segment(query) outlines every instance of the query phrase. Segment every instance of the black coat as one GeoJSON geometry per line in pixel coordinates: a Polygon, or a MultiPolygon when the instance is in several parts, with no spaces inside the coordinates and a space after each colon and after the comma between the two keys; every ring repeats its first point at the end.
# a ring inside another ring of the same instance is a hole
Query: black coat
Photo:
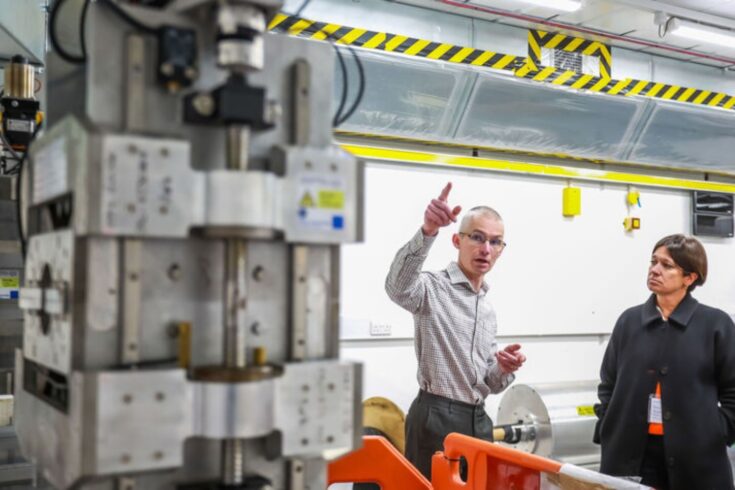
{"type": "Polygon", "coordinates": [[[648,433],[647,413],[649,395],[655,393],[656,382],[661,382],[664,443],[671,490],[733,489],[733,478],[726,448],[735,441],[735,326],[729,316],[723,311],[700,304],[688,294],[665,323],[662,319],[653,294],[646,303],[626,310],[617,321],[604,356],[598,393],[601,402],[599,432],[602,449],[601,472],[619,476],[639,475],[648,433]]]}

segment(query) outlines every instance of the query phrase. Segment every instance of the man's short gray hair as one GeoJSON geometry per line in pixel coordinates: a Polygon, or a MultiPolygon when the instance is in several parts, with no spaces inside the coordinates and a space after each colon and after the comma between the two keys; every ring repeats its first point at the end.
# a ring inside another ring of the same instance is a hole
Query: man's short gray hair
{"type": "Polygon", "coordinates": [[[474,217],[479,216],[483,216],[501,221],[503,221],[499,213],[494,209],[490,207],[486,206],[476,206],[467,211],[463,217],[461,221],[459,231],[464,232],[471,231],[467,229],[470,225],[470,223],[474,217]]]}

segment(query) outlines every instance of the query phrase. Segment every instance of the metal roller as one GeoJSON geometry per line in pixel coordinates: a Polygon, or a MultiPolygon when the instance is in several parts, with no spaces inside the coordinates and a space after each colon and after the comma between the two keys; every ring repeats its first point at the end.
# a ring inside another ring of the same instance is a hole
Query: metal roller
{"type": "Polygon", "coordinates": [[[599,467],[600,455],[600,447],[592,442],[595,423],[597,419],[592,409],[597,400],[597,381],[581,381],[579,382],[547,383],[530,385],[519,384],[508,388],[499,405],[495,437],[497,441],[502,441],[514,448],[567,463],[594,468],[599,467]]]}

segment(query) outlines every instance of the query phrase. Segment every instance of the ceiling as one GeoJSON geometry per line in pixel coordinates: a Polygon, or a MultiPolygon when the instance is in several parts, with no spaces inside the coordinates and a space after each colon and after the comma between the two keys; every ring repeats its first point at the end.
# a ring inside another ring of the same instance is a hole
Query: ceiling
{"type": "Polygon", "coordinates": [[[613,45],[630,49],[716,67],[735,67],[735,40],[732,47],[723,47],[670,36],[659,37],[659,28],[654,21],[655,12],[663,12],[669,15],[731,30],[735,39],[735,0],[583,0],[583,7],[574,12],[564,12],[553,8],[536,6],[521,0],[434,0],[410,1],[405,3],[419,4],[514,26],[564,32],[587,38],[596,38],[613,45]]]}

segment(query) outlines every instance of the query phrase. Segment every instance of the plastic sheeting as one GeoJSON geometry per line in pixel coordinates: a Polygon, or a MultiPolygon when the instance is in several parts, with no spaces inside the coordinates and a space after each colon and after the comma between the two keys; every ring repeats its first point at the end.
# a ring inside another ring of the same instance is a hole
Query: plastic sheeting
{"type": "MultiPolygon", "coordinates": [[[[735,154],[728,149],[735,136],[735,111],[636,97],[615,96],[581,91],[518,78],[486,69],[361,50],[356,50],[365,68],[365,95],[355,114],[338,129],[357,132],[520,151],[707,171],[715,170],[735,173],[735,154]]],[[[358,91],[359,79],[354,58],[347,50],[341,49],[347,66],[348,92],[346,107],[350,106],[358,91]]],[[[337,63],[335,98],[335,109],[339,104],[342,92],[342,74],[337,63]]]]}
{"type": "Polygon", "coordinates": [[[488,74],[480,77],[467,106],[456,136],[457,142],[499,148],[558,154],[566,154],[582,157],[608,159],[619,159],[625,147],[629,130],[643,108],[646,101],[559,89],[535,82],[488,74]]]}
{"type": "Polygon", "coordinates": [[[682,104],[657,102],[631,153],[630,161],[634,161],[665,165],[673,163],[683,166],[722,171],[735,171],[735,153],[731,150],[735,139],[735,112],[703,107],[688,107],[682,104]]]}

